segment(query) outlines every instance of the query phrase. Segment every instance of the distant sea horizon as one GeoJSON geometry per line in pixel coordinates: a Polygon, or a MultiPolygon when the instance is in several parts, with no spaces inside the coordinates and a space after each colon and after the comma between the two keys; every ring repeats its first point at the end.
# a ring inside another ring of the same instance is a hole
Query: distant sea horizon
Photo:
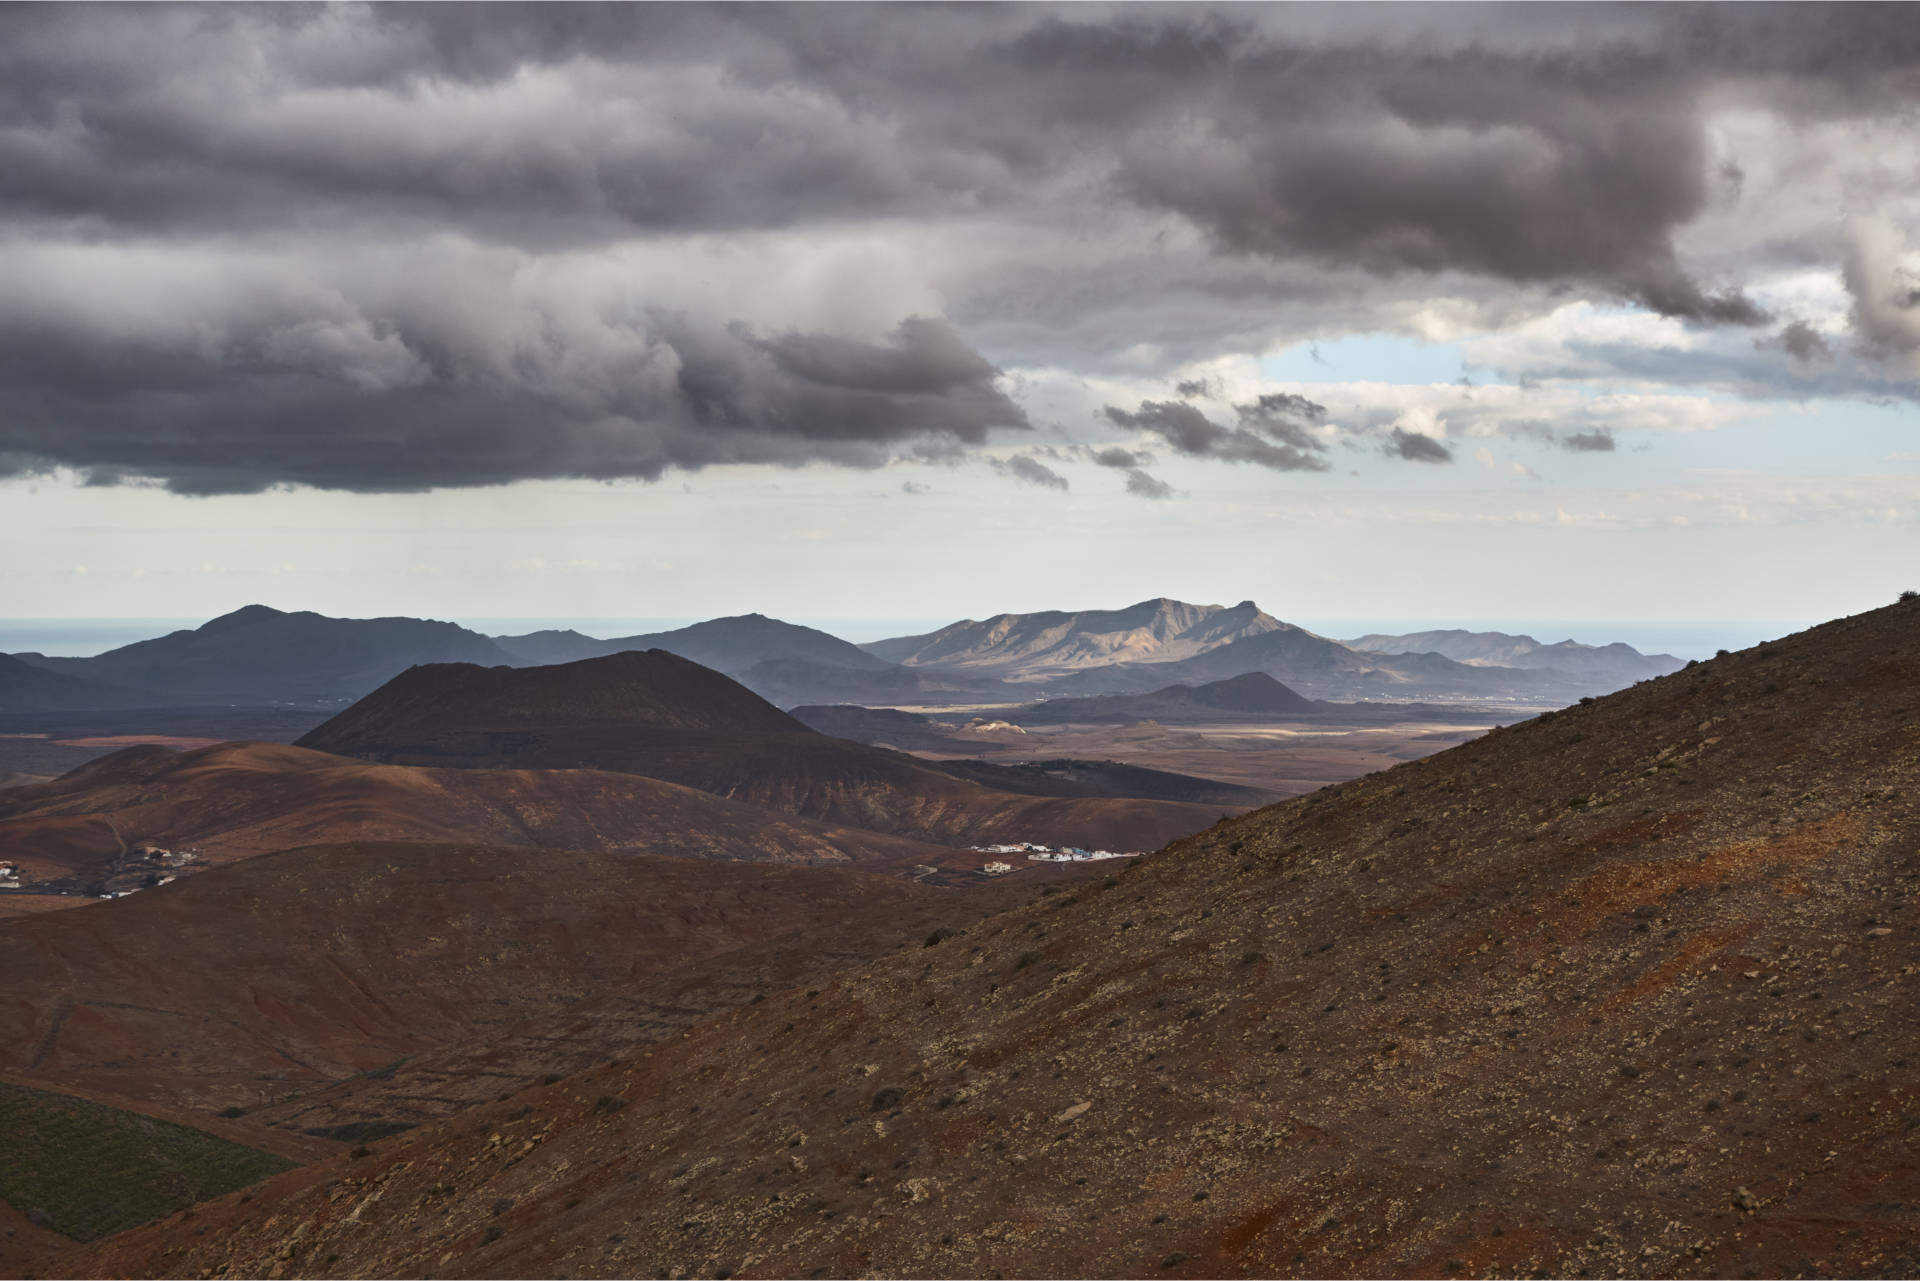
{"type": "MultiPolygon", "coordinates": [[[[1343,640],[1373,633],[1397,634],[1450,629],[1527,634],[1547,644],[1569,639],[1595,645],[1623,642],[1644,653],[1666,653],[1682,659],[1709,658],[1719,649],[1737,650],[1813,626],[1813,622],[1788,620],[1721,620],[1717,621],[1335,618],[1298,617],[1286,619],[1317,634],[1343,640]]],[[[0,653],[39,652],[50,656],[85,657],[175,631],[197,628],[206,618],[0,619],[0,653]]],[[[694,617],[466,617],[447,620],[489,635],[508,635],[548,629],[571,629],[600,639],[674,630],[702,620],[694,617]]],[[[933,631],[957,620],[900,618],[827,618],[791,616],[786,621],[816,628],[855,643],[933,631]]]]}

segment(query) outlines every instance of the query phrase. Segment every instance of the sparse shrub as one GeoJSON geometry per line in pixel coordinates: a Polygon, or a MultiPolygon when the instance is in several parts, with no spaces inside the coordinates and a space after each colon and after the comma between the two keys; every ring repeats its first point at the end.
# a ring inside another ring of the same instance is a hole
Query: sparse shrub
{"type": "Polygon", "coordinates": [[[491,1215],[497,1217],[511,1210],[514,1205],[514,1199],[503,1197],[495,1200],[491,1206],[491,1215]]]}
{"type": "Polygon", "coordinates": [[[1724,658],[1730,656],[1730,650],[1723,648],[1716,650],[1716,658],[1724,658]]]}
{"type": "Polygon", "coordinates": [[[360,1145],[352,1149],[349,1154],[350,1159],[358,1160],[372,1155],[372,1149],[365,1145],[360,1145]]]}
{"type": "Polygon", "coordinates": [[[1900,592],[1898,599],[1900,603],[1905,603],[1920,599],[1920,591],[1909,589],[1900,592]]]}
{"type": "Polygon", "coordinates": [[[931,931],[925,940],[923,946],[929,948],[937,945],[941,942],[956,935],[957,931],[948,927],[941,926],[931,931]]]}
{"type": "Polygon", "coordinates": [[[592,1110],[597,1114],[611,1114],[616,1113],[627,1106],[627,1100],[614,1095],[604,1095],[597,1099],[592,1110]]]}
{"type": "Polygon", "coordinates": [[[905,1097],[905,1090],[901,1087],[888,1086],[883,1088],[875,1093],[871,1102],[870,1110],[876,1112],[884,1111],[898,1104],[905,1097]]]}
{"type": "Polygon", "coordinates": [[[1027,951],[1020,954],[1015,963],[1014,968],[1021,969],[1029,967],[1042,959],[1041,954],[1036,951],[1027,951]]]}
{"type": "Polygon", "coordinates": [[[230,1106],[219,1111],[218,1116],[231,1119],[241,1117],[246,1114],[246,1109],[236,1105],[237,1106],[230,1106]]]}
{"type": "Polygon", "coordinates": [[[563,1075],[559,1073],[550,1073],[544,1074],[539,1083],[546,1086],[550,1086],[559,1082],[563,1079],[563,1075]]]}
{"type": "Polygon", "coordinates": [[[1590,798],[1586,796],[1577,796],[1568,799],[1566,803],[1567,808],[1578,810],[1587,808],[1591,802],[1590,798]]]}
{"type": "Polygon", "coordinates": [[[490,1244],[500,1239],[504,1234],[504,1229],[498,1224],[488,1225],[483,1234],[483,1243],[490,1244]]]}

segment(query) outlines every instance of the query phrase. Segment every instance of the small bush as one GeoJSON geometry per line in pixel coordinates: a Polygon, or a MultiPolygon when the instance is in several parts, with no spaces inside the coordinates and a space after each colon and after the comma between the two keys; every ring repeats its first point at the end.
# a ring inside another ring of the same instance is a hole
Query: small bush
{"type": "Polygon", "coordinates": [[[613,1114],[623,1109],[629,1103],[626,1099],[611,1095],[604,1095],[597,1099],[592,1110],[597,1114],[613,1114]]]}
{"type": "Polygon", "coordinates": [[[932,947],[949,938],[955,937],[957,930],[942,926],[935,929],[926,937],[923,947],[932,947]]]}
{"type": "Polygon", "coordinates": [[[903,1088],[890,1086],[877,1091],[871,1102],[870,1110],[876,1112],[884,1111],[898,1104],[906,1096],[903,1088]]]}
{"type": "Polygon", "coordinates": [[[1920,591],[1909,589],[1901,591],[1898,598],[1899,602],[1904,603],[1916,600],[1920,600],[1920,591]]]}
{"type": "Polygon", "coordinates": [[[223,1118],[238,1118],[246,1115],[246,1109],[236,1105],[237,1106],[230,1106],[219,1111],[217,1115],[223,1118]]]}
{"type": "Polygon", "coordinates": [[[1041,954],[1036,951],[1027,951],[1019,955],[1015,962],[1014,968],[1021,969],[1029,967],[1042,959],[1041,954]]]}

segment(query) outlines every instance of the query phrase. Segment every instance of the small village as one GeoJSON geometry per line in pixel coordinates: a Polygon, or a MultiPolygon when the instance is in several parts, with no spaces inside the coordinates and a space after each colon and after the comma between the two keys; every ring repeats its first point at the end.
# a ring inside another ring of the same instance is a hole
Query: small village
{"type": "Polygon", "coordinates": [[[98,866],[88,872],[42,880],[29,880],[17,861],[0,858],[0,891],[18,891],[31,894],[74,896],[102,899],[115,899],[172,882],[182,870],[200,859],[202,851],[191,849],[171,850],[151,844],[140,844],[116,856],[104,871],[98,866]]]}
{"type": "MultiPolygon", "coordinates": [[[[1056,847],[1030,843],[979,845],[968,847],[973,851],[986,854],[1023,856],[1028,862],[1055,863],[1086,862],[1141,857],[1141,852],[1118,852],[1107,850],[1090,850],[1082,847],[1066,846],[1056,847]]],[[[979,871],[982,876],[997,876],[1009,874],[1016,870],[1016,864],[1002,859],[986,862],[979,871]]]]}

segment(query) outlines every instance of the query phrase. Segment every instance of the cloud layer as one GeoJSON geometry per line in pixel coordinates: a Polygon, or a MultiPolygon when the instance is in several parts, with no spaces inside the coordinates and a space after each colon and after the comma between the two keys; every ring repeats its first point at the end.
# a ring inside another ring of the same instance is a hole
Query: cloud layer
{"type": "MultiPolygon", "coordinates": [[[[1913,395],[1920,307],[1904,116],[1915,104],[1920,32],[1903,9],[1785,6],[1373,9],[1152,7],[14,7],[0,14],[0,475],[57,466],[210,494],[292,483],[360,491],[488,484],[538,477],[644,477],[732,462],[874,466],[900,456],[955,458],[1035,431],[1019,371],[1042,365],[1180,382],[1176,397],[1107,402],[1093,427],[1121,443],[1085,460],[1120,472],[1135,495],[1168,497],[1135,448],[1287,472],[1326,472],[1344,430],[1384,441],[1397,461],[1452,458],[1433,433],[1271,387],[1219,410],[1190,365],[1340,331],[1495,333],[1557,314],[1572,300],[1637,308],[1711,340],[1658,348],[1562,341],[1546,361],[1646,383],[1706,381],[1776,394],[1913,395]],[[1845,308],[1816,316],[1768,280],[1828,271],[1845,308]]],[[[1612,450],[1610,424],[1556,423],[1571,452],[1612,450]]],[[[1066,480],[1024,453],[1000,467],[1028,484],[1066,480]]]]}

